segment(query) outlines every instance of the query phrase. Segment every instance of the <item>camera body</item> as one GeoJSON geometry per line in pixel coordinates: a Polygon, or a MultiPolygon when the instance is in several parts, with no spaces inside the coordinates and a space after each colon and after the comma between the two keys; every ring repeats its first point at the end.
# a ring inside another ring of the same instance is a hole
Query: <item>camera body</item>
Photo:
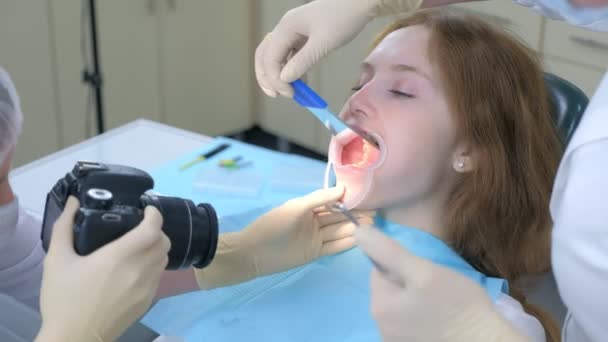
{"type": "Polygon", "coordinates": [[[54,223],[63,210],[69,196],[77,197],[81,205],[74,219],[74,248],[79,255],[87,255],[104,245],[120,237],[138,225],[143,219],[145,206],[151,205],[159,209],[164,218],[163,231],[172,242],[167,269],[177,269],[191,266],[204,267],[210,263],[216,251],[218,232],[217,216],[212,206],[208,204],[200,204],[196,206],[189,200],[172,197],[157,196],[145,193],[153,188],[154,182],[151,176],[144,171],[127,166],[80,161],[76,163],[72,171],[58,181],[47,195],[41,237],[44,250],[48,250],[54,223]]]}
{"type": "Polygon", "coordinates": [[[87,255],[103,245],[119,237],[137,225],[143,218],[143,213],[141,209],[141,196],[154,185],[153,179],[143,171],[127,167],[85,162],[78,162],[70,173],[58,181],[47,196],[42,234],[43,247],[46,251],[49,247],[52,226],[65,206],[67,199],[70,195],[77,197],[81,205],[74,221],[74,236],[75,250],[81,255],[87,255]]]}

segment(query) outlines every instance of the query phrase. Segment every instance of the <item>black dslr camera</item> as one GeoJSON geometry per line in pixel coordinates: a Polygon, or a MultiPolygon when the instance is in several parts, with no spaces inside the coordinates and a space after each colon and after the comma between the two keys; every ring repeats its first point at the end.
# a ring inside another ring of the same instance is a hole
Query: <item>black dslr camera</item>
{"type": "Polygon", "coordinates": [[[57,182],[47,196],[41,236],[44,250],[48,250],[53,225],[65,206],[68,196],[72,195],[78,198],[81,206],[75,218],[74,229],[74,246],[77,253],[81,255],[90,254],[98,248],[118,238],[133,228],[143,219],[145,206],[151,205],[157,208],[162,214],[164,221],[162,229],[171,241],[167,269],[178,269],[193,266],[199,268],[207,266],[212,260],[215,254],[218,238],[218,223],[216,213],[211,205],[204,203],[195,206],[192,201],[180,198],[151,195],[144,193],[153,188],[154,182],[150,175],[141,170],[131,167],[90,162],[77,162],[73,170],[57,182]]]}

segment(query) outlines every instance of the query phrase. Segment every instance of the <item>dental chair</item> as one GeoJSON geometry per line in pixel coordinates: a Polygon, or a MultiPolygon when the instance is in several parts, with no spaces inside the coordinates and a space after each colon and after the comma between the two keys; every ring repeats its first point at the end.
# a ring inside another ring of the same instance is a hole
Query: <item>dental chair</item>
{"type": "Polygon", "coordinates": [[[583,113],[587,106],[589,101],[586,95],[575,85],[553,74],[545,73],[544,78],[548,88],[552,103],[553,115],[555,118],[564,143],[567,144],[579,123],[582,117],[583,113]]]}
{"type": "MultiPolygon", "coordinates": [[[[589,101],[586,95],[575,85],[553,74],[545,73],[544,78],[548,88],[554,117],[565,147],[568,143],[572,136],[580,121],[589,101]]],[[[529,301],[539,306],[551,314],[558,324],[562,325],[567,311],[559,295],[557,287],[552,272],[543,276],[534,288],[527,292],[529,301]]]]}

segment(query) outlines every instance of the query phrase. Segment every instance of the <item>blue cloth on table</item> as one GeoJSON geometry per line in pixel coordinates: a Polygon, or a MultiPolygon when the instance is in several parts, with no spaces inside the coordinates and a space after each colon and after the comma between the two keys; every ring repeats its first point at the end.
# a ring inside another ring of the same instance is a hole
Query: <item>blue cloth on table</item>
{"type": "MultiPolygon", "coordinates": [[[[161,166],[149,172],[155,181],[154,191],[166,196],[173,196],[191,199],[196,203],[204,202],[212,204],[216,211],[220,220],[229,220],[229,216],[242,214],[258,208],[258,216],[264,213],[261,208],[269,209],[279,205],[292,198],[301,196],[323,187],[323,174],[326,163],[295,155],[277,152],[238,141],[233,139],[218,137],[209,144],[161,166]],[[259,190],[254,196],[247,194],[240,196],[238,190],[230,190],[226,184],[227,191],[205,191],[195,185],[204,180],[214,183],[231,183],[236,180],[246,183],[248,179],[257,183],[259,190]],[[230,147],[209,159],[196,164],[181,172],[179,167],[194,159],[201,154],[211,150],[222,143],[229,143],[230,147]],[[233,158],[241,155],[242,161],[252,163],[240,169],[233,170],[221,168],[217,165],[219,160],[233,158]],[[285,170],[293,170],[287,175],[285,170]],[[227,177],[222,177],[222,173],[226,173],[227,177]]],[[[226,231],[221,225],[219,231],[226,231]]]]}

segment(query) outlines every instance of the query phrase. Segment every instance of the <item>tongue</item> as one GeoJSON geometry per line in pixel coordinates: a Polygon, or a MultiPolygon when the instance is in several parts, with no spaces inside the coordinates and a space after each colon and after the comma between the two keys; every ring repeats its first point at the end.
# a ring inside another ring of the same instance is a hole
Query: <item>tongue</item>
{"type": "Polygon", "coordinates": [[[365,157],[364,148],[364,144],[363,139],[357,137],[349,142],[343,147],[342,154],[342,165],[357,165],[364,162],[365,157]]]}

